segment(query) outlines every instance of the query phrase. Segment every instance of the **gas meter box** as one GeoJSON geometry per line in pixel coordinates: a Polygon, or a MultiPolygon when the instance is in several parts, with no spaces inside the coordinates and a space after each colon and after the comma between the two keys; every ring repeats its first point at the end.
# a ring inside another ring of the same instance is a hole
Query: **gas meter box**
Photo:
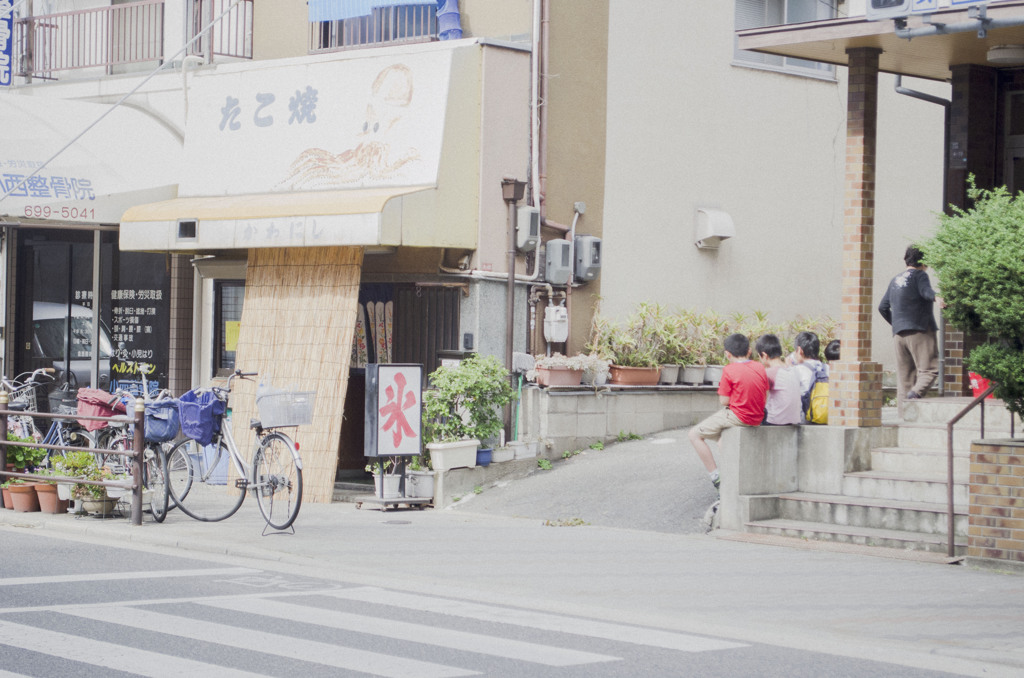
{"type": "Polygon", "coordinates": [[[575,279],[582,282],[594,280],[599,275],[601,267],[601,239],[594,236],[575,236],[575,279]]]}
{"type": "Polygon", "coordinates": [[[561,343],[567,340],[569,327],[567,310],[564,305],[556,306],[551,305],[545,308],[544,323],[544,333],[545,341],[551,343],[561,343]]]}
{"type": "Polygon", "coordinates": [[[571,249],[569,240],[552,239],[546,243],[545,273],[545,279],[549,284],[564,285],[570,282],[573,270],[570,251],[571,249]]]}

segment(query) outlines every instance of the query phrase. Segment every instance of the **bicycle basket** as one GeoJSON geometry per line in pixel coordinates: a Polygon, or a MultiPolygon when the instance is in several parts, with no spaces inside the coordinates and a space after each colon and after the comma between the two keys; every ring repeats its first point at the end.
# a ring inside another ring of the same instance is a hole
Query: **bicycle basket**
{"type": "Polygon", "coordinates": [[[214,435],[220,431],[221,418],[225,411],[225,404],[214,392],[207,390],[192,390],[182,395],[178,400],[178,406],[180,417],[180,427],[183,434],[203,445],[208,445],[212,442],[214,435]]]}
{"type": "Polygon", "coordinates": [[[311,423],[316,391],[302,391],[292,392],[282,391],[257,395],[256,401],[260,422],[264,428],[292,427],[311,423]]]}
{"type": "MultiPolygon", "coordinates": [[[[79,388],[77,396],[77,415],[85,416],[111,417],[125,412],[125,406],[117,397],[103,390],[91,388],[79,388]]],[[[108,422],[88,420],[78,420],[79,424],[88,431],[94,431],[105,427],[108,422]]]]}
{"type": "Polygon", "coordinates": [[[78,389],[69,389],[63,387],[52,391],[48,395],[50,413],[66,415],[78,413],[78,398],[77,400],[78,389]]]}
{"type": "Polygon", "coordinates": [[[179,400],[171,398],[166,399],[146,404],[145,409],[145,440],[152,442],[165,442],[171,440],[177,436],[179,429],[179,400]]]}

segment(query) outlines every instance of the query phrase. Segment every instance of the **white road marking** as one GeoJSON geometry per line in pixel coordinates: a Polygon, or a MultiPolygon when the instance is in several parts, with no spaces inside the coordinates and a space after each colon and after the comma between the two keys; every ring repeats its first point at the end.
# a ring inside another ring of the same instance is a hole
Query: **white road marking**
{"type": "Polygon", "coordinates": [[[330,591],[325,594],[334,597],[427,612],[457,616],[482,621],[515,625],[540,630],[584,636],[684,652],[698,652],[742,648],[745,644],[686,634],[537,612],[432,597],[371,587],[360,587],[330,591]]]}
{"type": "Polygon", "coordinates": [[[109,572],[86,574],[74,574],[55,576],[0,578],[0,586],[43,585],[97,581],[115,581],[145,579],[221,576],[258,573],[262,570],[247,568],[239,568],[221,568],[155,571],[109,572]]]}
{"type": "Polygon", "coordinates": [[[172,675],[184,675],[202,678],[250,678],[260,675],[187,659],[129,647],[118,643],[112,643],[48,630],[32,626],[0,621],[0,644],[6,645],[96,666],[156,678],[172,675]]]}
{"type": "Polygon", "coordinates": [[[552,666],[568,666],[621,660],[617,657],[573,650],[479,634],[424,625],[268,600],[246,598],[221,600],[201,603],[214,607],[252,614],[263,615],[344,630],[388,637],[404,638],[414,642],[463,651],[552,666]]]}
{"type": "Polygon", "coordinates": [[[414,676],[418,678],[452,678],[479,674],[473,671],[432,663],[406,659],[354,648],[285,636],[249,629],[128,607],[107,606],[90,610],[68,610],[64,613],[145,630],[212,643],[354,671],[395,678],[414,676]]]}

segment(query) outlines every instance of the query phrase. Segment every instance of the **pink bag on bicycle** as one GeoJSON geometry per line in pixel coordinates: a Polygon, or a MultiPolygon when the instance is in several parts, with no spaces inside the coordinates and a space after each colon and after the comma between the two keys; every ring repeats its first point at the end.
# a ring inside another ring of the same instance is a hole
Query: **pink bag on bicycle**
{"type": "MultiPolygon", "coordinates": [[[[77,414],[81,416],[93,416],[106,417],[115,416],[126,412],[125,406],[117,396],[103,390],[91,388],[79,388],[77,397],[78,403],[77,414]]],[[[105,427],[108,422],[89,420],[77,420],[87,431],[94,431],[105,427]]]]}

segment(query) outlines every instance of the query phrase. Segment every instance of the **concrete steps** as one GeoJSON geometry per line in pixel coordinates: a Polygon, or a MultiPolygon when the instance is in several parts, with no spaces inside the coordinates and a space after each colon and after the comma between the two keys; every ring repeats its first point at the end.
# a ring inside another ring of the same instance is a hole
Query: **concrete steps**
{"type": "MultiPolygon", "coordinates": [[[[779,518],[748,523],[747,529],[756,534],[771,534],[804,539],[811,539],[906,550],[917,550],[935,553],[943,553],[947,551],[945,535],[931,535],[915,532],[866,527],[839,526],[779,518]]],[[[966,554],[966,538],[962,542],[957,538],[955,545],[955,554],[960,555],[966,554]]]]}
{"type": "MultiPolygon", "coordinates": [[[[760,513],[765,519],[749,521],[744,527],[749,533],[937,553],[945,553],[947,549],[947,422],[971,402],[971,398],[928,398],[904,404],[904,419],[897,421],[887,420],[886,424],[898,426],[898,446],[870,449],[870,469],[842,474],[842,494],[834,495],[797,492],[762,498],[760,505],[771,509],[760,513]]],[[[954,427],[953,486],[955,553],[963,555],[966,551],[968,516],[968,485],[971,442],[981,439],[979,411],[975,410],[954,427]]],[[[992,400],[986,403],[985,438],[1010,437],[1010,418],[1001,402],[992,400]]],[[[1018,421],[1015,430],[1023,428],[1018,421]]]]}
{"type": "MultiPolygon", "coordinates": [[[[777,499],[779,518],[791,520],[854,527],[867,527],[944,535],[948,528],[947,505],[937,503],[904,501],[806,493],[781,494],[777,499]]],[[[956,535],[967,537],[967,506],[954,504],[954,527],[956,535]]]]}

